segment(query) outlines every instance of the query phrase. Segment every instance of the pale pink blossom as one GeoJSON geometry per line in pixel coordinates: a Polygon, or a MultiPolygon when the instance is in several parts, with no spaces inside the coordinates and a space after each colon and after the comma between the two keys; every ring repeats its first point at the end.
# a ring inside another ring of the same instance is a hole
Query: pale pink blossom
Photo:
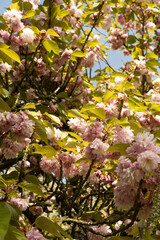
{"type": "Polygon", "coordinates": [[[129,209],[133,206],[136,198],[137,192],[137,187],[135,187],[127,183],[119,185],[116,187],[115,187],[114,191],[115,201],[115,206],[116,206],[118,210],[122,210],[129,209]]]}
{"type": "Polygon", "coordinates": [[[114,144],[127,143],[131,143],[133,141],[134,137],[133,130],[129,128],[131,127],[129,126],[121,128],[118,124],[114,129],[113,132],[113,139],[112,137],[114,144]]]}
{"type": "Polygon", "coordinates": [[[97,56],[93,51],[89,51],[86,55],[84,59],[84,63],[85,67],[91,68],[94,67],[95,62],[98,61],[97,56]]]}
{"type": "Polygon", "coordinates": [[[44,158],[43,156],[40,163],[40,167],[44,172],[49,173],[54,173],[56,177],[59,177],[60,173],[60,164],[58,160],[54,157],[50,159],[48,159],[48,158],[44,156],[44,158]]]}
{"type": "Polygon", "coordinates": [[[46,63],[44,62],[42,57],[38,59],[35,59],[35,64],[36,62],[35,68],[34,68],[37,74],[40,76],[46,75],[48,72],[46,67],[46,63]]]}
{"type": "Polygon", "coordinates": [[[122,77],[117,76],[116,78],[115,76],[115,83],[118,84],[119,84],[125,81],[126,80],[122,77]]]}
{"type": "Polygon", "coordinates": [[[106,150],[110,147],[109,146],[108,144],[101,141],[100,139],[96,138],[95,140],[86,147],[85,152],[86,157],[90,160],[95,160],[99,162],[103,161],[106,157],[105,154],[106,150]]]}
{"type": "MultiPolygon", "coordinates": [[[[109,225],[108,227],[105,223],[104,225],[98,226],[93,226],[92,228],[94,231],[107,234],[107,233],[109,234],[113,232],[111,230],[109,225]]],[[[104,240],[107,238],[99,235],[97,235],[91,232],[88,232],[87,235],[88,239],[91,240],[104,240]]]]}
{"type": "Polygon", "coordinates": [[[87,126],[87,124],[85,120],[80,118],[70,118],[68,122],[67,123],[71,129],[72,129],[77,132],[77,131],[81,130],[79,131],[84,131],[87,126]]]}
{"type": "Polygon", "coordinates": [[[145,27],[149,29],[153,29],[157,27],[156,26],[153,22],[149,21],[148,20],[145,24],[145,27]]]}
{"type": "Polygon", "coordinates": [[[33,132],[33,130],[34,122],[30,120],[29,119],[27,115],[21,111],[17,114],[17,119],[16,124],[11,127],[11,131],[14,135],[16,139],[21,140],[25,139],[26,138],[30,138],[33,132]]]}
{"type": "Polygon", "coordinates": [[[14,141],[9,137],[7,135],[3,141],[3,147],[4,145],[3,154],[6,159],[16,158],[14,157],[16,157],[16,153],[19,152],[21,152],[23,148],[23,145],[20,143],[16,141],[14,141]]]}
{"type": "Polygon", "coordinates": [[[8,11],[3,14],[3,18],[7,19],[9,21],[7,22],[14,23],[15,24],[20,22],[22,17],[22,12],[15,9],[10,9],[12,10],[6,10],[8,11]]]}
{"type": "Polygon", "coordinates": [[[115,173],[119,176],[122,181],[128,183],[132,185],[134,185],[140,182],[140,181],[143,177],[144,176],[144,172],[141,167],[139,163],[137,162],[132,163],[129,159],[123,156],[119,158],[120,164],[119,162],[117,169],[116,167],[115,173]]]}
{"type": "Polygon", "coordinates": [[[104,17],[106,18],[102,21],[101,22],[102,29],[106,30],[111,28],[112,26],[112,18],[107,16],[108,17],[104,17]]]}
{"type": "Polygon", "coordinates": [[[11,198],[10,203],[10,204],[14,205],[20,209],[20,211],[25,211],[28,207],[28,200],[20,198],[11,198]]]}
{"type": "Polygon", "coordinates": [[[147,172],[151,172],[151,171],[156,169],[157,168],[159,163],[160,163],[160,157],[155,153],[151,151],[145,151],[141,153],[138,156],[137,161],[140,165],[143,170],[147,172]]]}
{"type": "Polygon", "coordinates": [[[33,42],[33,41],[35,37],[34,36],[34,32],[29,28],[25,28],[21,34],[20,36],[23,42],[25,43],[29,43],[33,42]]]}
{"type": "Polygon", "coordinates": [[[27,236],[28,240],[47,240],[47,239],[43,237],[43,235],[35,228],[30,229],[26,234],[26,238],[27,236]]]}
{"type": "Polygon", "coordinates": [[[12,67],[13,66],[9,65],[6,61],[5,63],[1,63],[0,66],[0,73],[4,76],[6,72],[10,72],[10,71],[12,67]]]}
{"type": "Polygon", "coordinates": [[[89,126],[86,127],[82,132],[81,137],[85,140],[90,142],[94,140],[96,138],[102,138],[104,136],[103,129],[104,128],[103,123],[99,121],[95,121],[94,123],[89,126]]]}

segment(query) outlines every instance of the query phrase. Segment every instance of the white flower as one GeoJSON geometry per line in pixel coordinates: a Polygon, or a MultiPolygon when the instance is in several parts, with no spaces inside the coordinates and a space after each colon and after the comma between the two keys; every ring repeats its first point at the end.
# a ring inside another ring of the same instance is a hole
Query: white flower
{"type": "Polygon", "coordinates": [[[160,157],[155,153],[151,151],[146,151],[142,152],[142,153],[138,155],[137,161],[138,161],[141,167],[144,171],[149,172],[157,168],[158,167],[158,163],[160,163],[160,157]]]}
{"type": "Polygon", "coordinates": [[[144,133],[139,133],[135,136],[135,140],[140,146],[144,146],[145,147],[150,143],[156,141],[154,139],[154,135],[149,133],[150,132],[142,132],[144,133]]]}
{"type": "Polygon", "coordinates": [[[11,70],[12,66],[5,62],[6,63],[1,63],[0,66],[0,71],[2,75],[5,75],[6,71],[10,72],[9,71],[11,70]]]}
{"type": "Polygon", "coordinates": [[[19,23],[22,17],[22,12],[20,11],[15,10],[17,9],[12,9],[8,11],[3,14],[3,18],[9,19],[7,20],[11,23],[15,23],[13,24],[19,23]]]}
{"type": "Polygon", "coordinates": [[[122,83],[125,79],[122,77],[117,76],[116,78],[115,76],[115,83],[118,84],[122,83]]]}
{"type": "Polygon", "coordinates": [[[24,40],[22,41],[26,43],[33,42],[34,38],[34,32],[29,28],[25,28],[21,34],[21,39],[24,40]]]}

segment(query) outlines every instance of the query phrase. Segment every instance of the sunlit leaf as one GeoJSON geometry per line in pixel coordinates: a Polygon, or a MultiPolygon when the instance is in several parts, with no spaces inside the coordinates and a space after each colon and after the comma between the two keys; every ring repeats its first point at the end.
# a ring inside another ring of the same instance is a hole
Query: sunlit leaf
{"type": "Polygon", "coordinates": [[[11,213],[7,207],[5,202],[0,202],[0,240],[3,240],[7,232],[9,224],[11,217],[11,213]]]}
{"type": "Polygon", "coordinates": [[[43,39],[43,45],[48,52],[51,53],[49,52],[54,51],[52,52],[58,55],[59,55],[59,48],[58,44],[54,41],[49,39],[45,39],[44,41],[43,39]]]}

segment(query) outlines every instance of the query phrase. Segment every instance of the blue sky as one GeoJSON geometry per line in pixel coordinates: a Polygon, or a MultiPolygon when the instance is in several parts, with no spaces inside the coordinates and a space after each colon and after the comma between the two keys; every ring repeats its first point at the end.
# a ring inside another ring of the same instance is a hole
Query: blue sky
{"type": "MultiPolygon", "coordinates": [[[[111,66],[115,68],[115,70],[117,70],[122,66],[125,64],[123,63],[129,60],[129,58],[128,57],[124,57],[124,56],[123,52],[116,51],[112,50],[107,53],[109,57],[108,56],[107,60],[111,66]]],[[[7,8],[11,5],[12,1],[13,0],[0,0],[0,14],[3,14],[4,13],[6,8],[7,8]]],[[[41,4],[43,1],[44,0],[41,0],[41,4]]],[[[102,68],[105,67],[103,64],[102,68]]]]}

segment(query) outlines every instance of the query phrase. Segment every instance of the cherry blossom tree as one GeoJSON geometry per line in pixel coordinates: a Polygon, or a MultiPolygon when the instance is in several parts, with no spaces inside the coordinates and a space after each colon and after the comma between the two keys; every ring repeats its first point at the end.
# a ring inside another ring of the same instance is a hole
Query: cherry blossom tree
{"type": "Polygon", "coordinates": [[[107,239],[116,240],[150,240],[160,239],[160,195],[159,191],[160,149],[160,80],[159,76],[160,36],[160,0],[44,0],[42,5],[39,0],[12,0],[12,4],[0,18],[0,161],[0,240],[31,240],[60,239],[103,240],[107,239]],[[116,53],[121,51],[124,55],[124,62],[118,70],[110,64],[109,51],[116,53]]]}

